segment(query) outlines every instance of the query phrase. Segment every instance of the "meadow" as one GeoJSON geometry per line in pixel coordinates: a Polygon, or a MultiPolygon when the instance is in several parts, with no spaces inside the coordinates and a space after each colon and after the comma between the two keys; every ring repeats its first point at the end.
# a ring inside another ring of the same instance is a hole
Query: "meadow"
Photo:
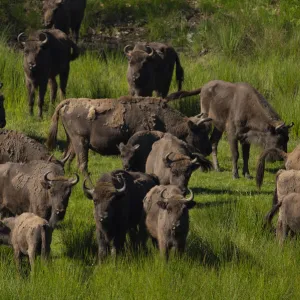
{"type": "MultiPolygon", "coordinates": [[[[96,260],[95,224],[93,217],[93,203],[83,196],[82,181],[73,189],[65,219],[53,234],[52,253],[50,261],[44,264],[38,261],[33,276],[19,275],[15,267],[12,250],[5,246],[0,246],[0,299],[242,299],[298,299],[300,295],[299,285],[300,245],[298,240],[289,240],[280,248],[273,233],[262,230],[263,219],[271,204],[275,173],[282,166],[282,162],[267,165],[267,170],[262,190],[258,191],[253,180],[241,179],[233,180],[231,173],[231,156],[225,135],[219,145],[219,160],[223,172],[195,172],[190,181],[190,187],[195,193],[196,207],[190,211],[190,231],[185,255],[181,258],[171,257],[169,263],[165,263],[149,241],[149,253],[132,253],[130,249],[115,261],[109,259],[99,266],[96,260]]],[[[211,0],[195,1],[171,0],[159,1],[137,0],[106,0],[102,1],[88,0],[87,11],[81,34],[86,35],[90,26],[97,31],[132,15],[134,24],[144,21],[150,39],[168,42],[181,49],[180,58],[185,71],[184,89],[188,90],[200,87],[210,80],[217,79],[248,82],[259,90],[287,123],[294,121],[295,125],[291,130],[289,146],[289,152],[299,143],[300,113],[300,56],[299,52],[300,30],[300,6],[296,0],[271,1],[267,0],[211,0]],[[196,25],[191,26],[188,15],[199,10],[199,19],[196,25]],[[209,49],[206,55],[200,56],[198,51],[209,49]]],[[[9,1],[3,0],[0,15],[5,10],[8,21],[4,19],[0,39],[0,81],[4,83],[2,91],[6,98],[7,128],[22,131],[44,142],[47,136],[54,107],[49,104],[47,93],[44,120],[40,122],[36,116],[29,118],[22,62],[22,51],[16,47],[10,47],[10,38],[26,25],[33,28],[38,27],[38,19],[19,14],[8,5],[9,1]]],[[[103,60],[97,51],[87,51],[72,63],[67,93],[67,97],[117,97],[128,93],[126,78],[127,61],[121,51],[107,53],[107,61],[103,60]]],[[[89,151],[89,167],[94,182],[104,173],[121,167],[121,160],[118,156],[106,157],[89,151]]],[[[199,114],[199,101],[198,96],[169,103],[189,116],[199,114]]],[[[262,149],[252,146],[250,160],[250,171],[254,176],[256,161],[262,149]]],[[[61,143],[53,153],[58,157],[63,156],[61,143]]],[[[65,140],[65,135],[60,125],[59,140],[65,140]]],[[[66,174],[77,172],[76,162],[66,174]]],[[[175,79],[170,91],[176,91],[175,79]]]]}

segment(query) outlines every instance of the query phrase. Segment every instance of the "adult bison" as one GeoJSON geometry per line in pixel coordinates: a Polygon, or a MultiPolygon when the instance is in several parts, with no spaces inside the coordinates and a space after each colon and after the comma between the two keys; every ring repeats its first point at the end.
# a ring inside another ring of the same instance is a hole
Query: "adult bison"
{"type": "Polygon", "coordinates": [[[169,133],[165,133],[164,136],[153,144],[152,149],[148,156],[146,163],[146,173],[150,174],[154,174],[159,178],[160,184],[167,185],[167,184],[176,185],[185,193],[187,190],[188,183],[193,171],[200,167],[206,170],[211,168],[211,163],[207,159],[196,153],[191,153],[186,143],[169,133]]]}
{"type": "Polygon", "coordinates": [[[59,29],[69,35],[69,29],[71,29],[73,38],[75,38],[76,43],[78,42],[79,34],[80,27],[83,19],[86,5],[86,0],[43,0],[43,11],[44,25],[48,28],[52,28],[59,29]]]}
{"type": "Polygon", "coordinates": [[[181,255],[184,251],[189,228],[189,214],[188,210],[194,207],[196,203],[193,200],[193,195],[192,191],[189,198],[185,198],[181,190],[177,186],[171,185],[164,186],[163,184],[152,188],[147,194],[144,200],[145,221],[147,229],[154,243],[158,243],[161,256],[168,260],[169,256],[169,251],[173,248],[181,255]]]}
{"type": "MultiPolygon", "coordinates": [[[[4,105],[4,97],[1,93],[0,95],[0,128],[4,128],[6,125],[6,117],[4,105]]],[[[0,81],[0,89],[1,89],[3,85],[0,81]]]]}
{"type": "Polygon", "coordinates": [[[43,160],[60,163],[63,166],[68,157],[62,160],[57,160],[51,155],[46,147],[37,141],[31,138],[20,132],[12,130],[5,130],[0,130],[0,164],[8,162],[28,162],[34,160],[43,160]]]}
{"type": "Polygon", "coordinates": [[[153,91],[156,91],[157,96],[165,98],[168,93],[172,78],[175,62],[176,64],[176,78],[178,86],[178,90],[181,90],[182,84],[184,77],[184,72],[177,53],[173,47],[161,43],[154,42],[150,43],[138,43],[133,47],[128,45],[123,49],[128,59],[127,79],[129,86],[130,94],[133,96],[152,96],[153,91]]]}
{"type": "Polygon", "coordinates": [[[164,132],[169,132],[191,145],[198,151],[204,155],[209,155],[211,152],[211,146],[206,128],[204,123],[210,119],[201,120],[196,124],[176,110],[167,105],[167,101],[157,98],[145,97],[122,97],[118,99],[68,99],[60,103],[57,107],[52,118],[52,123],[47,143],[48,147],[51,149],[55,146],[58,127],[58,120],[60,115],[68,140],[71,142],[71,151],[75,150],[80,170],[87,175],[88,149],[90,148],[103,155],[109,155],[118,154],[118,146],[121,142],[126,143],[131,136],[135,133],[142,130],[158,130],[164,132]]]}
{"type": "Polygon", "coordinates": [[[145,172],[146,161],[149,154],[151,152],[153,143],[155,142],[164,136],[164,133],[160,131],[152,131],[142,130],[144,131],[139,131],[134,134],[128,141],[126,145],[122,142],[118,147],[120,152],[120,156],[122,160],[123,168],[128,171],[134,171],[145,172]]]}
{"type": "Polygon", "coordinates": [[[65,99],[66,89],[70,67],[70,62],[78,57],[79,54],[77,46],[68,38],[66,34],[61,31],[56,29],[50,30],[40,30],[33,33],[23,42],[23,33],[19,34],[18,41],[23,45],[24,51],[24,66],[26,85],[28,91],[29,111],[32,116],[33,114],[33,110],[35,91],[37,88],[39,91],[38,105],[39,109],[39,117],[42,118],[42,109],[48,81],[50,84],[50,97],[51,103],[54,103],[57,92],[57,83],[55,78],[58,74],[60,78],[60,85],[61,97],[65,99]]]}
{"type": "Polygon", "coordinates": [[[242,147],[243,161],[243,175],[248,178],[251,178],[249,171],[248,164],[250,148],[250,144],[255,143],[267,148],[279,148],[286,151],[289,138],[288,129],[294,124],[286,125],[262,95],[250,85],[246,83],[232,83],[219,80],[215,80],[209,82],[199,89],[188,92],[184,91],[175,93],[168,96],[170,100],[191,95],[200,94],[200,102],[202,117],[204,118],[211,117],[214,128],[211,136],[212,152],[214,168],[219,171],[219,165],[217,157],[217,147],[224,131],[227,131],[228,139],[232,155],[233,169],[233,178],[239,178],[237,163],[239,155],[238,150],[238,142],[240,142],[242,147]]]}
{"type": "Polygon", "coordinates": [[[131,241],[135,247],[140,243],[145,247],[146,236],[145,225],[142,221],[143,204],[143,200],[147,192],[158,183],[157,178],[142,173],[134,172],[127,172],[123,170],[117,170],[110,173],[103,174],[96,184],[96,186],[92,189],[87,188],[84,180],[83,187],[85,195],[94,202],[94,216],[96,224],[96,232],[98,244],[98,255],[99,261],[103,260],[107,255],[110,249],[113,256],[123,250],[127,231],[129,233],[131,241]]]}
{"type": "Polygon", "coordinates": [[[276,155],[278,157],[282,158],[284,161],[286,170],[300,170],[300,146],[297,146],[292,152],[288,153],[282,150],[275,148],[268,149],[264,151],[263,152],[260,156],[258,161],[256,173],[256,183],[258,188],[260,189],[263,182],[265,167],[265,161],[267,157],[271,155],[272,156],[276,155]]]}
{"type": "Polygon", "coordinates": [[[72,188],[79,180],[77,173],[75,179],[69,179],[65,177],[63,168],[60,164],[43,161],[39,161],[33,161],[26,163],[6,163],[0,165],[0,210],[1,216],[5,216],[18,215],[24,212],[31,212],[43,218],[49,220],[50,227],[55,227],[56,223],[64,218],[72,188]]]}

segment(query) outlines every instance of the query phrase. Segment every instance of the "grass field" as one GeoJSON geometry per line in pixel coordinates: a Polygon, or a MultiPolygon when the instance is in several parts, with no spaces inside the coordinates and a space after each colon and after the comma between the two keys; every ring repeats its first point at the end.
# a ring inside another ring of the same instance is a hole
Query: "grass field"
{"type": "MultiPolygon", "coordinates": [[[[96,243],[92,201],[87,200],[83,194],[80,182],[73,190],[65,219],[53,235],[51,260],[45,264],[37,263],[34,276],[19,276],[15,268],[12,250],[4,246],[0,246],[0,299],[262,299],[300,299],[300,289],[298,284],[300,260],[300,245],[297,240],[287,241],[283,248],[279,247],[274,235],[262,230],[262,221],[271,204],[275,172],[283,163],[269,164],[262,190],[258,193],[254,180],[241,179],[233,180],[231,174],[231,159],[226,137],[220,143],[219,160],[224,172],[194,173],[190,181],[190,187],[195,192],[196,208],[190,211],[191,218],[186,253],[182,259],[171,257],[169,264],[161,260],[156,249],[149,243],[150,254],[133,255],[129,250],[115,262],[109,259],[101,265],[96,265],[96,243]]],[[[300,7],[296,0],[269,1],[265,0],[214,0],[192,1],[192,7],[201,10],[201,18],[196,28],[191,28],[186,17],[192,8],[184,0],[148,1],[144,0],[110,1],[88,0],[88,8],[82,31],[83,35],[90,26],[100,27],[115,18],[114,8],[124,19],[130,12],[135,18],[135,22],[146,18],[150,38],[170,42],[178,46],[187,43],[188,51],[180,55],[185,74],[184,90],[194,89],[213,79],[249,82],[263,94],[287,123],[294,121],[289,147],[290,151],[299,143],[300,113],[300,56],[299,52],[300,30],[300,7]],[[199,57],[197,53],[204,48],[209,48],[208,55],[199,57]],[[182,21],[174,26],[168,26],[173,19],[182,21]],[[101,11],[101,19],[97,13],[101,11]]],[[[6,98],[7,128],[21,131],[44,140],[47,136],[53,109],[46,100],[46,112],[43,122],[28,116],[26,94],[22,65],[22,52],[8,47],[6,37],[23,24],[22,20],[0,33],[0,80],[4,83],[3,92],[6,98]]],[[[87,52],[72,63],[67,93],[68,97],[116,97],[127,94],[126,72],[127,62],[122,53],[108,53],[106,64],[96,52],[87,52]]],[[[89,166],[94,182],[101,174],[121,167],[120,157],[105,157],[89,152],[89,166]]],[[[177,101],[171,104],[189,116],[199,113],[198,97],[177,101]]],[[[250,170],[254,176],[256,161],[261,149],[253,146],[251,150],[250,170]]],[[[59,138],[65,140],[65,135],[60,125],[59,138]]],[[[62,149],[57,148],[54,154],[59,158],[62,154],[62,149]]],[[[78,171],[74,163],[68,175],[78,171]]],[[[177,90],[174,81],[170,91],[177,90]]]]}

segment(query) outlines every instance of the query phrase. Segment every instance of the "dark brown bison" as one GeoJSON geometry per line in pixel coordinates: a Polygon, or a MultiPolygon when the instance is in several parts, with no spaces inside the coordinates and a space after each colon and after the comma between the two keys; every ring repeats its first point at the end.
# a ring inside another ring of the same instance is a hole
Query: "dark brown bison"
{"type": "Polygon", "coordinates": [[[50,85],[50,95],[51,103],[54,103],[57,92],[57,83],[55,78],[58,74],[60,78],[60,85],[61,97],[65,99],[66,89],[70,67],[70,62],[78,57],[79,52],[77,46],[68,38],[66,34],[59,30],[54,29],[50,30],[40,30],[33,33],[24,41],[22,40],[23,33],[19,34],[18,41],[23,45],[24,51],[24,66],[26,85],[28,91],[29,111],[32,116],[33,110],[35,91],[37,88],[39,91],[38,103],[39,111],[39,117],[42,118],[42,109],[48,81],[50,85]]]}
{"type": "Polygon", "coordinates": [[[83,189],[87,198],[94,201],[94,216],[96,224],[96,230],[98,245],[98,257],[100,261],[107,256],[109,250],[111,250],[111,254],[115,255],[123,250],[127,231],[129,233],[131,242],[136,247],[139,243],[145,248],[146,236],[145,225],[142,221],[143,204],[143,200],[147,192],[158,183],[157,178],[142,173],[128,172],[121,170],[117,170],[110,173],[104,174],[98,181],[96,185],[93,189],[88,189],[83,183],[83,189]]]}
{"type": "Polygon", "coordinates": [[[286,151],[289,138],[288,129],[294,124],[286,125],[262,95],[250,85],[246,83],[232,83],[219,80],[215,80],[209,82],[199,89],[189,92],[184,91],[175,93],[168,96],[170,100],[200,93],[200,102],[202,117],[205,118],[210,117],[214,126],[211,138],[213,162],[215,170],[219,170],[219,165],[217,157],[217,147],[224,131],[227,131],[228,140],[231,148],[233,167],[233,178],[239,178],[237,163],[239,155],[238,150],[238,142],[241,142],[243,157],[243,175],[248,178],[251,178],[249,171],[248,164],[251,143],[259,144],[265,148],[279,148],[286,151]]]}
{"type": "Polygon", "coordinates": [[[266,150],[260,155],[257,166],[256,179],[256,183],[258,188],[260,189],[263,182],[265,167],[265,161],[266,159],[269,155],[274,156],[274,155],[283,159],[284,161],[286,170],[300,170],[300,146],[297,146],[292,152],[288,153],[280,149],[274,148],[268,149],[266,150]]]}
{"type": "Polygon", "coordinates": [[[144,131],[139,131],[132,136],[128,141],[126,145],[122,142],[118,147],[120,152],[120,156],[122,160],[123,168],[128,171],[134,171],[145,172],[146,161],[149,154],[151,152],[153,143],[155,142],[164,136],[164,133],[159,131],[152,131],[142,130],[144,131]]]}
{"type": "Polygon", "coordinates": [[[69,179],[65,177],[63,167],[59,164],[39,160],[41,161],[33,161],[26,163],[6,163],[0,165],[0,210],[1,216],[12,216],[18,215],[24,212],[31,212],[49,221],[50,226],[54,228],[56,224],[64,218],[72,188],[79,180],[77,173],[75,179],[69,179]]]}
{"type": "Polygon", "coordinates": [[[143,130],[157,130],[165,132],[169,132],[193,146],[196,150],[204,155],[208,155],[212,152],[206,128],[204,124],[205,120],[195,123],[176,110],[168,106],[166,101],[158,98],[142,97],[122,97],[118,99],[69,99],[62,102],[58,105],[52,118],[52,123],[47,143],[48,147],[51,149],[55,146],[58,127],[58,120],[60,115],[68,139],[71,143],[71,150],[75,150],[80,170],[87,176],[88,148],[92,149],[103,155],[109,155],[118,154],[118,146],[121,142],[126,143],[131,136],[137,132],[143,130]]]}
{"type": "MultiPolygon", "coordinates": [[[[6,117],[4,105],[4,97],[1,93],[0,95],[0,128],[4,128],[6,125],[6,117]]],[[[1,89],[3,85],[0,81],[0,89],[1,89]]]]}
{"type": "Polygon", "coordinates": [[[155,91],[158,97],[166,97],[168,93],[172,78],[175,62],[176,64],[176,78],[178,86],[178,90],[181,90],[182,84],[184,77],[184,72],[177,54],[173,47],[160,43],[152,42],[154,43],[138,43],[133,47],[128,45],[123,49],[128,59],[127,81],[128,81],[130,93],[133,96],[152,96],[153,91],[155,91]]]}
{"type": "Polygon", "coordinates": [[[31,138],[20,132],[12,130],[7,130],[3,129],[5,130],[0,130],[0,164],[8,162],[28,162],[34,160],[43,160],[60,163],[63,166],[67,158],[67,157],[63,160],[57,160],[51,155],[46,147],[37,141],[31,138]]]}
{"type": "Polygon", "coordinates": [[[69,34],[69,29],[71,29],[73,38],[75,38],[76,43],[78,42],[79,34],[80,27],[83,19],[86,5],[86,0],[43,0],[43,9],[44,25],[48,28],[53,28],[58,29],[62,31],[67,34],[69,34]]]}
{"type": "Polygon", "coordinates": [[[152,188],[147,194],[144,200],[145,221],[147,229],[154,243],[158,243],[161,256],[168,260],[169,256],[169,251],[173,248],[181,255],[184,251],[189,228],[189,214],[188,210],[194,207],[196,203],[193,200],[193,194],[191,191],[191,195],[187,200],[184,196],[181,190],[177,186],[171,185],[164,186],[160,185],[152,188]]]}
{"type": "Polygon", "coordinates": [[[187,145],[184,141],[180,140],[171,134],[165,132],[164,136],[153,144],[152,149],[148,156],[146,163],[146,173],[150,174],[154,174],[159,178],[160,184],[167,185],[167,184],[176,185],[185,193],[187,190],[188,183],[193,171],[200,167],[205,170],[211,169],[211,163],[202,156],[196,153],[191,153],[187,145]]]}
{"type": "Polygon", "coordinates": [[[23,213],[19,216],[15,217],[6,218],[0,222],[0,243],[6,244],[12,246],[14,250],[14,255],[17,266],[19,269],[22,255],[28,255],[31,269],[32,271],[34,267],[34,261],[37,254],[41,254],[42,258],[47,258],[50,253],[50,247],[52,239],[52,229],[49,224],[46,220],[32,213],[23,213]]]}

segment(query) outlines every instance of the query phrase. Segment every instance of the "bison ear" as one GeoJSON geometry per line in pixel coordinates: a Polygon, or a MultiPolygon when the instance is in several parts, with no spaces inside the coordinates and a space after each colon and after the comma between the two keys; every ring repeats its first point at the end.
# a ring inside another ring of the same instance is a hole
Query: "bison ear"
{"type": "Polygon", "coordinates": [[[196,204],[196,202],[192,200],[188,201],[185,201],[185,205],[188,209],[192,209],[196,204]]]}
{"type": "Polygon", "coordinates": [[[160,200],[157,202],[157,205],[162,209],[166,209],[167,208],[167,204],[168,204],[166,201],[160,200]]]}
{"type": "Polygon", "coordinates": [[[51,188],[51,183],[47,181],[44,180],[40,181],[40,182],[43,188],[48,190],[49,189],[51,188]]]}

